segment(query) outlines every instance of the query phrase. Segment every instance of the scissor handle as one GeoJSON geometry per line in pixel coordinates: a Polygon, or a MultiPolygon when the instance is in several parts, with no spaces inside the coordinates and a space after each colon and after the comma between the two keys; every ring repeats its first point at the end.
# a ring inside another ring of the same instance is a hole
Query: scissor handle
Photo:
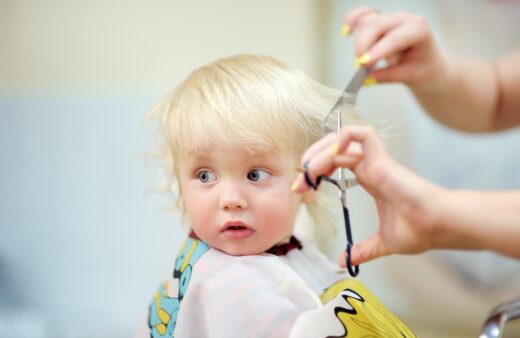
{"type": "Polygon", "coordinates": [[[351,260],[351,249],[353,245],[352,243],[348,242],[347,243],[347,247],[345,251],[346,255],[346,266],[350,276],[355,277],[359,274],[359,265],[354,265],[353,267],[351,260]]]}
{"type": "Polygon", "coordinates": [[[315,183],[312,181],[308,173],[308,169],[309,161],[307,161],[303,164],[304,172],[304,178],[308,186],[312,188],[313,190],[317,190],[319,185],[320,184],[322,179],[325,176],[318,176],[315,183]]]}
{"type": "Polygon", "coordinates": [[[347,240],[347,244],[345,252],[346,254],[346,266],[349,273],[352,277],[356,277],[359,272],[359,265],[353,266],[351,260],[351,249],[353,245],[353,239],[350,221],[349,213],[348,209],[345,205],[343,208],[343,213],[344,219],[345,229],[347,240]]]}
{"type": "MultiPolygon", "coordinates": [[[[345,203],[342,205],[344,220],[345,228],[347,240],[347,246],[345,251],[346,255],[346,266],[349,273],[352,277],[356,277],[359,273],[359,266],[357,265],[353,266],[351,262],[351,249],[353,245],[353,239],[348,208],[347,208],[345,203]]],[[[326,175],[318,176],[315,183],[312,181],[308,174],[308,162],[303,163],[304,171],[304,177],[307,184],[315,190],[317,189],[322,180],[324,180],[335,185],[340,191],[344,192],[345,188],[342,187],[338,180],[332,179],[326,175]]],[[[349,184],[347,180],[345,180],[345,184],[349,184]]]]}

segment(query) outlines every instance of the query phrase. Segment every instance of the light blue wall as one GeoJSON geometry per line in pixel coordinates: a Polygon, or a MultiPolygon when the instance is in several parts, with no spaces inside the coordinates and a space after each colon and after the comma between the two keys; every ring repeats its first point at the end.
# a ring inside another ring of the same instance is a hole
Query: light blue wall
{"type": "Polygon", "coordinates": [[[172,261],[181,239],[175,235],[178,225],[177,217],[163,210],[169,203],[168,196],[152,192],[154,167],[147,158],[150,126],[145,126],[144,115],[155,99],[150,96],[81,96],[23,95],[6,97],[1,99],[0,154],[2,161],[0,168],[1,185],[0,242],[1,275],[0,285],[7,285],[0,289],[0,321],[16,321],[11,314],[2,316],[2,311],[9,307],[47,323],[49,331],[63,330],[62,335],[73,335],[75,326],[84,330],[88,321],[101,333],[119,332],[126,326],[126,333],[130,334],[137,323],[145,317],[147,304],[152,292],[168,271],[164,261],[172,261]]]}

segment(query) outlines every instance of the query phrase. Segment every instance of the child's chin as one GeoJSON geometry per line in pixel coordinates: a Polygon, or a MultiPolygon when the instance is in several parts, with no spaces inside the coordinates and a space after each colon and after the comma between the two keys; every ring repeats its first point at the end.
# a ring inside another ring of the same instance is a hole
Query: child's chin
{"type": "Polygon", "coordinates": [[[262,249],[264,248],[249,248],[231,247],[233,248],[226,247],[222,247],[224,248],[219,248],[219,250],[227,254],[234,256],[242,256],[257,255],[262,253],[269,249],[268,248],[262,249]]]}

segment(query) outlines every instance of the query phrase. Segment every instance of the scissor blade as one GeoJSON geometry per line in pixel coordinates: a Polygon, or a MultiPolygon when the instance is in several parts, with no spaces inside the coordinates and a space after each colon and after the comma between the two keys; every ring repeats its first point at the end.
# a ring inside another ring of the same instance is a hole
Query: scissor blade
{"type": "Polygon", "coordinates": [[[365,67],[360,67],[355,73],[349,82],[343,92],[349,95],[340,97],[326,116],[322,123],[322,131],[323,135],[333,132],[338,132],[338,117],[340,113],[338,110],[341,111],[340,107],[345,103],[347,103],[353,106],[356,102],[357,94],[362,86],[366,77],[369,72],[369,69],[365,67]]]}
{"type": "Polygon", "coordinates": [[[369,71],[369,69],[365,67],[360,67],[356,72],[346,87],[344,91],[344,92],[352,95],[355,103],[356,97],[359,90],[363,85],[364,81],[366,78],[369,71]]]}

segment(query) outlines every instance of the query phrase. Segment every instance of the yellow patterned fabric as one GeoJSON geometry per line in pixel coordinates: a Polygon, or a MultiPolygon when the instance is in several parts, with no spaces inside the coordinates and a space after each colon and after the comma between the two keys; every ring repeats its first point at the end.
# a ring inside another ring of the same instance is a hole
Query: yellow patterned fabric
{"type": "Polygon", "coordinates": [[[324,307],[306,312],[300,316],[294,326],[290,338],[315,337],[340,338],[407,338],[416,337],[414,333],[379,301],[359,280],[352,278],[337,281],[323,292],[320,297],[324,307]]]}

